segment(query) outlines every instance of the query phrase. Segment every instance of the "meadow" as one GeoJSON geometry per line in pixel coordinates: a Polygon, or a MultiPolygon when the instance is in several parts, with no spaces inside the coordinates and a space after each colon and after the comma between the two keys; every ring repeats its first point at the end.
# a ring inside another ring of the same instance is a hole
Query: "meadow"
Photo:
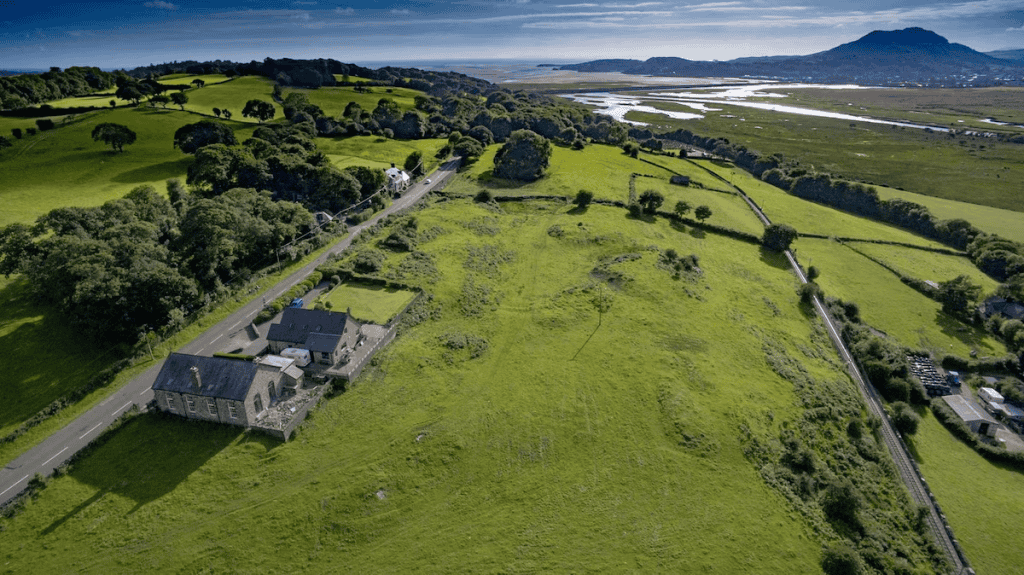
{"type": "MultiPolygon", "coordinates": [[[[273,104],[275,111],[274,121],[282,120],[284,116],[282,105],[272,99],[273,82],[265,78],[254,76],[245,76],[236,78],[230,81],[201,88],[188,89],[185,93],[189,99],[188,103],[184,105],[185,110],[213,117],[213,108],[226,109],[230,110],[232,114],[232,120],[257,124],[258,120],[254,118],[244,118],[241,112],[250,99],[258,99],[273,104]]],[[[176,108],[173,104],[169,104],[167,109],[176,108]]]]}
{"type": "MultiPolygon", "coordinates": [[[[1024,180],[1024,145],[996,141],[991,138],[952,136],[943,133],[834,119],[795,115],[735,106],[724,102],[710,105],[720,111],[709,112],[700,120],[675,120],[663,115],[637,112],[627,112],[626,119],[651,123],[661,129],[686,129],[701,135],[724,138],[767,155],[782,153],[785,158],[798,161],[805,169],[827,172],[839,177],[906,190],[923,195],[1021,212],[1018,183],[1024,180]]],[[[643,100],[644,104],[668,110],[670,104],[654,100],[643,100]]],[[[833,98],[847,98],[848,92],[836,93],[833,98]]],[[[790,104],[787,100],[772,100],[777,103],[790,104]]]]}
{"type": "MultiPolygon", "coordinates": [[[[759,256],[757,247],[729,240],[701,239],[658,220],[654,224],[625,217],[624,209],[592,206],[582,215],[561,203],[509,204],[505,213],[459,199],[415,214],[423,229],[442,228],[444,233],[418,247],[435,258],[442,278],[431,286],[440,317],[415,327],[397,340],[347,393],[329,400],[308,420],[295,441],[285,444],[236,430],[147,415],[133,421],[67,475],[54,481],[20,516],[3,524],[7,569],[105,571],[131,569],[236,572],[298,570],[314,572],[391,570],[395,572],[622,571],[817,573],[821,541],[744,457],[741,425],[767,441],[800,413],[791,383],[774,373],[757,351],[767,340],[801,359],[811,373],[837,378],[837,367],[799,352],[813,330],[797,306],[793,274],[759,256]],[[678,281],[658,265],[659,248],[700,253],[703,276],[678,281]],[[595,278],[594,268],[602,265],[618,279],[610,283],[595,278]],[[571,232],[558,238],[549,232],[556,224],[571,232]]],[[[402,266],[400,253],[386,265],[402,266]]]]}
{"type": "Polygon", "coordinates": [[[425,167],[424,171],[428,172],[440,165],[440,161],[435,157],[438,151],[447,144],[447,139],[399,140],[394,140],[376,136],[357,136],[346,138],[316,138],[317,148],[328,156],[333,165],[341,169],[352,166],[365,166],[386,169],[393,164],[402,167],[406,158],[414,151],[422,152],[425,167]]]}
{"type": "Polygon", "coordinates": [[[1024,548],[1020,544],[1020,533],[1017,519],[1024,513],[1024,476],[1019,472],[988,461],[951,435],[930,412],[925,412],[917,433],[910,442],[923,475],[940,502],[943,510],[960,543],[977,573],[1012,573],[1018,570],[1024,559],[1024,548]]]}
{"type": "Polygon", "coordinates": [[[1024,216],[1021,212],[928,196],[879,186],[874,186],[882,200],[898,198],[913,202],[926,207],[939,220],[964,219],[987,233],[995,234],[1024,243],[1024,216]]]}
{"type": "MultiPolygon", "coordinates": [[[[29,223],[55,208],[65,206],[95,206],[122,196],[136,186],[151,185],[162,192],[168,178],[184,178],[193,157],[173,149],[173,133],[182,126],[199,121],[201,117],[183,111],[142,108],[121,108],[79,115],[69,124],[14,141],[14,146],[0,153],[0,197],[5,205],[0,215],[0,226],[15,222],[29,223]],[[125,147],[124,153],[114,153],[109,146],[91,139],[91,131],[98,124],[105,122],[123,124],[138,134],[136,143],[125,147]]],[[[255,126],[250,122],[226,122],[235,132],[240,141],[248,138],[255,126]]]]}
{"type": "Polygon", "coordinates": [[[381,325],[385,324],[403,310],[416,296],[416,292],[366,284],[346,282],[338,285],[327,293],[323,294],[315,301],[308,303],[307,307],[313,307],[318,303],[329,305],[329,309],[348,313],[357,320],[381,325]]]}
{"type": "Polygon", "coordinates": [[[351,102],[356,102],[363,110],[370,112],[377,107],[379,100],[383,98],[390,98],[404,111],[416,109],[414,98],[418,95],[423,95],[421,91],[397,87],[370,87],[361,92],[352,87],[321,87],[316,89],[303,89],[289,88],[285,90],[286,95],[293,92],[305,94],[311,103],[317,105],[328,115],[334,117],[341,117],[347,105],[351,102]]]}

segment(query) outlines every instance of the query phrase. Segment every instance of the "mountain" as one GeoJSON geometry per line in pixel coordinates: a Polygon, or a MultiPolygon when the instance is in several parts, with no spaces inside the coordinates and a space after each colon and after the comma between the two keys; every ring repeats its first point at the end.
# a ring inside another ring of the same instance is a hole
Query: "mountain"
{"type": "Polygon", "coordinates": [[[1006,50],[1000,50],[988,52],[985,53],[986,55],[1001,59],[1012,60],[1020,62],[1024,62],[1024,49],[1010,49],[1006,50]]]}
{"type": "Polygon", "coordinates": [[[717,76],[734,77],[757,77],[830,83],[852,82],[881,85],[915,84],[953,86],[961,85],[1020,84],[1024,81],[1024,63],[992,57],[960,44],[952,43],[935,33],[919,27],[892,31],[874,31],[857,40],[826,51],[805,56],[744,58],[723,62],[695,61],[672,57],[659,57],[640,62],[633,60],[603,60],[561,67],[565,69],[581,71],[623,72],[628,74],[699,77],[717,76]]]}

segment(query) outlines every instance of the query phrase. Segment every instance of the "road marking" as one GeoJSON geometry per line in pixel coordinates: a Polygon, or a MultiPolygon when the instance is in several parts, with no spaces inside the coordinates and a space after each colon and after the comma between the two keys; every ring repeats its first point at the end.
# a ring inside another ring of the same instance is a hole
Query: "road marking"
{"type": "Polygon", "coordinates": [[[30,477],[27,475],[22,478],[6,489],[2,492],[0,492],[0,496],[1,496],[14,487],[19,483],[30,477]]]}
{"type": "Polygon", "coordinates": [[[79,439],[82,439],[93,431],[95,430],[102,425],[103,425],[102,421],[101,423],[99,423],[91,429],[83,434],[79,439]]]}
{"type": "Polygon", "coordinates": [[[223,334],[221,334],[219,335],[211,341],[211,344],[215,342],[223,336],[223,334]]]}
{"type": "Polygon", "coordinates": [[[140,396],[145,394],[151,390],[148,388],[144,389],[139,393],[140,396]]]}
{"type": "Polygon", "coordinates": [[[55,458],[68,449],[68,447],[66,447],[50,458],[42,465],[46,465],[55,458]]]}
{"type": "Polygon", "coordinates": [[[239,321],[234,324],[228,329],[233,329],[239,325],[240,325],[241,321],[239,321]]]}
{"type": "Polygon", "coordinates": [[[117,410],[111,414],[112,416],[116,417],[118,413],[124,409],[128,406],[132,404],[132,401],[128,401],[127,403],[122,406],[117,410]]]}

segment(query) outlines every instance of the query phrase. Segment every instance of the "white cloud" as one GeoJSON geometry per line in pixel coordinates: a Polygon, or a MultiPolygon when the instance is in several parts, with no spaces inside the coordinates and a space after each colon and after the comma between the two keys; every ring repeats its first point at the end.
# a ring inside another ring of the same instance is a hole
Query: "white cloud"
{"type": "Polygon", "coordinates": [[[336,7],[333,12],[340,15],[351,15],[355,13],[355,11],[353,8],[349,7],[344,8],[336,7]]]}
{"type": "Polygon", "coordinates": [[[302,21],[308,21],[312,18],[308,12],[299,12],[291,16],[292,19],[302,21]]]}
{"type": "Polygon", "coordinates": [[[409,15],[411,14],[409,10],[407,9],[393,9],[389,12],[393,15],[409,15]]]}
{"type": "Polygon", "coordinates": [[[1007,27],[1006,32],[1020,32],[1024,31],[1024,25],[1020,26],[1022,27],[1012,28],[1008,28],[1007,27]]]}
{"type": "Polygon", "coordinates": [[[174,4],[160,0],[152,0],[154,1],[145,2],[144,6],[151,8],[156,8],[170,10],[177,10],[178,6],[174,4]]]}

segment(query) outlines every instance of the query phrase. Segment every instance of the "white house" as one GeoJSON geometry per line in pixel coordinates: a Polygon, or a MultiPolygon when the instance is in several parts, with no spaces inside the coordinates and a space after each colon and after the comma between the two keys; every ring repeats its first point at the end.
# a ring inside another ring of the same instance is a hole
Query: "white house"
{"type": "Polygon", "coordinates": [[[392,163],[390,168],[384,171],[388,179],[387,186],[388,190],[392,192],[400,192],[405,190],[411,183],[411,178],[407,173],[399,169],[392,163]]]}

